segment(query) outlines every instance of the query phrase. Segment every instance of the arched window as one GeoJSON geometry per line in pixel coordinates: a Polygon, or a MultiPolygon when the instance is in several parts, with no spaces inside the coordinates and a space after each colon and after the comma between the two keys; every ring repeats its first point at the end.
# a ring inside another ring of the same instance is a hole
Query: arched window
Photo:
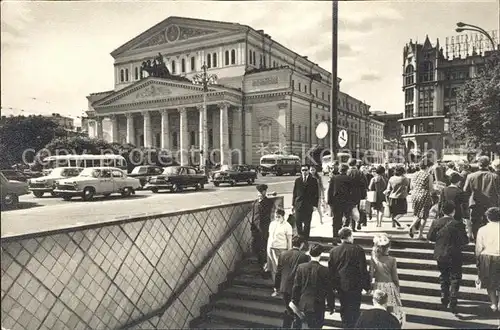
{"type": "Polygon", "coordinates": [[[212,65],[211,58],[211,54],[207,54],[207,60],[206,62],[207,68],[211,68],[211,63],[212,65]]]}
{"type": "Polygon", "coordinates": [[[178,145],[177,132],[172,132],[172,145],[174,148],[178,147],[178,145]]]}
{"type": "Polygon", "coordinates": [[[134,76],[135,80],[138,80],[139,78],[139,71],[138,67],[135,67],[135,75],[134,76]]]}
{"type": "Polygon", "coordinates": [[[196,135],[195,131],[191,131],[190,134],[190,145],[192,146],[196,145],[196,135]]]}
{"type": "Polygon", "coordinates": [[[213,146],[213,130],[211,129],[209,129],[208,136],[208,144],[209,148],[212,148],[213,146]]]}
{"type": "Polygon", "coordinates": [[[267,123],[260,125],[260,140],[262,143],[266,143],[271,141],[271,124],[267,123]]]}
{"type": "Polygon", "coordinates": [[[429,122],[427,126],[427,132],[434,132],[434,124],[433,122],[429,122]]]}
{"type": "Polygon", "coordinates": [[[120,71],[120,82],[124,82],[125,78],[124,77],[124,71],[122,68],[120,71]]]}
{"type": "Polygon", "coordinates": [[[212,65],[214,68],[217,67],[217,53],[213,53],[212,55],[212,59],[213,65],[212,65]]]}
{"type": "Polygon", "coordinates": [[[191,71],[196,71],[195,61],[195,57],[193,57],[195,56],[191,57],[191,71]]]}
{"type": "Polygon", "coordinates": [[[181,72],[184,73],[186,72],[186,65],[184,57],[181,61],[181,72]]]}
{"type": "Polygon", "coordinates": [[[176,74],[176,62],[174,61],[172,61],[171,66],[171,70],[172,74],[176,74]]]}
{"type": "Polygon", "coordinates": [[[125,80],[128,81],[129,81],[129,70],[127,69],[125,69],[125,80]]]}
{"type": "Polygon", "coordinates": [[[425,132],[424,131],[424,125],[425,124],[421,123],[419,125],[419,133],[425,132]]]}
{"type": "Polygon", "coordinates": [[[229,65],[230,61],[229,63],[229,52],[227,49],[225,52],[225,57],[224,61],[225,65],[229,65]]]}
{"type": "Polygon", "coordinates": [[[231,64],[236,64],[236,52],[233,48],[233,50],[231,50],[231,64]]]}

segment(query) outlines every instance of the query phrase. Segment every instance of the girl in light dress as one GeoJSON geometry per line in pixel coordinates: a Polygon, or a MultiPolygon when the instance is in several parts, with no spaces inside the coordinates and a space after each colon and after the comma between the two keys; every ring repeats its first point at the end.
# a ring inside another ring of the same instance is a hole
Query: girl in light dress
{"type": "Polygon", "coordinates": [[[317,212],[318,210],[320,221],[320,223],[323,224],[323,213],[325,209],[324,205],[326,204],[325,199],[325,190],[323,185],[322,178],[317,171],[316,167],[315,166],[311,166],[310,170],[310,174],[317,180],[318,184],[319,193],[317,212]]]}
{"type": "Polygon", "coordinates": [[[370,264],[370,272],[372,280],[373,290],[382,290],[388,295],[387,310],[396,316],[401,324],[403,321],[404,315],[401,302],[399,280],[397,269],[397,262],[395,258],[389,255],[390,245],[390,238],[384,233],[375,235],[373,240],[374,244],[370,264]]]}

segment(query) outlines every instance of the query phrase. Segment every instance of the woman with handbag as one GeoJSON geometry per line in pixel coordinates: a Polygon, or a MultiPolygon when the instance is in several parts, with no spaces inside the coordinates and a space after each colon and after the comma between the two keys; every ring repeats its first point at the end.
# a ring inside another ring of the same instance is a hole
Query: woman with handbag
{"type": "Polygon", "coordinates": [[[310,174],[317,180],[319,193],[318,194],[318,206],[316,210],[318,211],[319,215],[320,223],[323,224],[323,213],[325,209],[325,190],[323,185],[322,178],[317,171],[316,167],[315,166],[311,166],[310,170],[310,174]]]}
{"type": "Polygon", "coordinates": [[[404,229],[401,225],[398,220],[407,213],[407,199],[409,188],[410,183],[408,179],[404,175],[404,167],[400,166],[396,166],[394,173],[395,175],[389,179],[386,191],[384,192],[387,197],[388,195],[390,214],[392,219],[392,223],[393,227],[397,227],[399,229],[404,229]]]}
{"type": "Polygon", "coordinates": [[[385,170],[384,166],[378,166],[375,172],[375,176],[370,181],[368,189],[367,199],[371,204],[372,208],[376,210],[376,227],[382,227],[382,221],[384,213],[384,208],[383,203],[385,200],[385,196],[384,191],[387,186],[387,181],[384,176],[385,170]]]}

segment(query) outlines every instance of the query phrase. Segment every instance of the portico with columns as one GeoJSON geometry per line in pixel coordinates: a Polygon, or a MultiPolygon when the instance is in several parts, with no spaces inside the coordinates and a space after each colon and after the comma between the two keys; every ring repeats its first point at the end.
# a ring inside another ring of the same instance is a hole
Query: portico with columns
{"type": "MultiPolygon", "coordinates": [[[[175,160],[182,165],[199,164],[200,155],[203,145],[203,96],[201,87],[162,78],[149,77],[129,87],[112,94],[94,103],[93,107],[95,111],[94,123],[96,131],[95,136],[102,138],[103,122],[106,118],[110,126],[111,137],[109,142],[127,143],[140,147],[162,149],[172,153],[175,160]]],[[[230,164],[243,162],[244,147],[243,142],[241,93],[232,89],[217,86],[211,87],[207,93],[208,141],[210,159],[213,163],[230,164]]]]}

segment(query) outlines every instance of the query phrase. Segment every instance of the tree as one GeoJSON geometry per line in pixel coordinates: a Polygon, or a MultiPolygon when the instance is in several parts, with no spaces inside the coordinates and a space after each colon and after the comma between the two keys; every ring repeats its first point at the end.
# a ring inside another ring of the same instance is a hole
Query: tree
{"type": "Polygon", "coordinates": [[[98,139],[81,136],[76,136],[68,138],[64,137],[56,138],[49,142],[44,148],[52,155],[60,154],[58,155],[69,154],[100,154],[105,152],[108,153],[118,153],[114,147],[106,141],[102,139],[98,139]]]}
{"type": "Polygon", "coordinates": [[[64,136],[65,132],[63,128],[49,118],[41,116],[2,116],[0,119],[0,139],[1,167],[9,167],[17,163],[26,162],[32,162],[36,153],[41,149],[55,137],[64,136]]]}
{"type": "Polygon", "coordinates": [[[500,122],[500,63],[497,58],[489,58],[484,70],[477,76],[466,82],[458,94],[458,109],[452,116],[451,124],[452,132],[454,138],[467,144],[468,147],[479,149],[484,153],[494,152],[500,154],[500,136],[499,132],[500,122]]]}

